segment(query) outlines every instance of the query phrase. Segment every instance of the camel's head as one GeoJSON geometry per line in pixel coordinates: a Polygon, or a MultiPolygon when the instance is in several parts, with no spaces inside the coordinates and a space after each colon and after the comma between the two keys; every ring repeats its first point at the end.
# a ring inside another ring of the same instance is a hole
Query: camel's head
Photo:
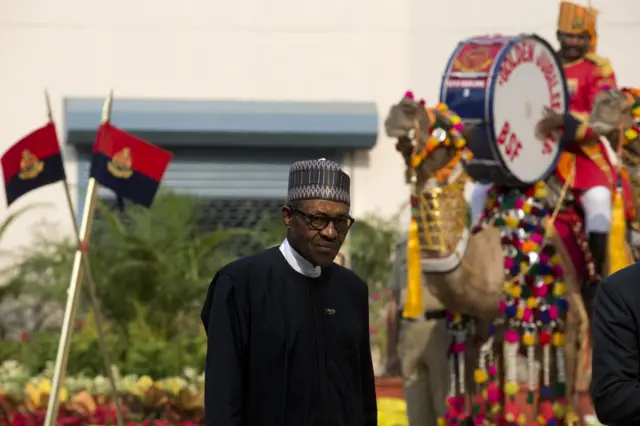
{"type": "MultiPolygon", "coordinates": [[[[640,130],[640,90],[623,88],[619,90],[613,89],[602,90],[596,96],[592,110],[588,118],[590,127],[594,130],[597,136],[605,136],[616,152],[622,141],[622,152],[637,157],[640,165],[640,141],[638,137],[640,130]]],[[[565,122],[562,114],[550,112],[538,123],[538,131],[542,134],[547,134],[552,131],[561,129],[565,122]]]]}
{"type": "Polygon", "coordinates": [[[640,141],[638,141],[638,120],[640,116],[640,101],[639,103],[640,92],[636,89],[625,89],[618,90],[603,90],[595,97],[593,109],[589,117],[591,127],[599,134],[607,137],[613,148],[617,150],[620,141],[622,140],[624,151],[637,152],[640,154],[640,141]]]}
{"type": "MultiPolygon", "coordinates": [[[[637,192],[636,199],[640,201],[640,163],[640,90],[624,88],[619,90],[609,89],[599,92],[595,98],[593,108],[589,117],[589,123],[592,129],[600,136],[605,136],[616,153],[620,150],[622,161],[627,167],[632,183],[632,191],[637,192]],[[622,149],[618,150],[621,142],[622,149]]],[[[549,192],[548,202],[554,206],[559,199],[563,184],[552,175],[547,181],[549,192]]],[[[544,120],[547,128],[552,128],[564,122],[561,114],[551,112],[544,120]]],[[[640,209],[637,209],[640,219],[640,209]]]]}
{"type": "Polygon", "coordinates": [[[408,183],[413,183],[419,188],[423,187],[428,180],[434,177],[443,183],[448,178],[453,167],[471,154],[466,149],[465,129],[458,116],[447,108],[445,104],[440,104],[434,108],[426,108],[424,101],[416,102],[412,93],[408,91],[400,102],[392,106],[385,121],[385,127],[387,135],[397,139],[396,148],[402,156],[407,167],[406,177],[408,183]]]}
{"type": "Polygon", "coordinates": [[[397,138],[396,148],[402,155],[407,167],[407,180],[412,186],[412,218],[417,223],[422,259],[437,259],[450,256],[459,244],[466,228],[467,204],[464,197],[464,187],[466,181],[462,161],[470,158],[471,154],[466,148],[465,130],[459,117],[444,105],[440,104],[433,108],[426,108],[423,102],[416,102],[411,93],[407,92],[402,100],[391,108],[385,123],[386,131],[389,136],[397,138]]]}
{"type": "Polygon", "coordinates": [[[624,144],[623,157],[623,162],[636,166],[640,166],[640,89],[632,88],[624,88],[620,91],[626,100],[621,114],[623,120],[621,120],[624,133],[622,138],[624,144]]]}
{"type": "Polygon", "coordinates": [[[619,136],[618,130],[622,127],[625,131],[634,126],[635,122],[633,114],[633,110],[635,102],[635,97],[632,92],[633,89],[614,90],[603,90],[597,94],[593,104],[593,108],[589,117],[589,122],[592,128],[599,134],[607,137],[612,144],[617,144],[619,136]]]}

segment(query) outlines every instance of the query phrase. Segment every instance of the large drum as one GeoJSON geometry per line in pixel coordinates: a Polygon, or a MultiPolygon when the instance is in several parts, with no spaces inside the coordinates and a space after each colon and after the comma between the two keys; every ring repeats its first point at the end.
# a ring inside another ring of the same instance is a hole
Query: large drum
{"type": "Polygon", "coordinates": [[[560,154],[559,135],[542,141],[536,134],[536,124],[543,116],[546,106],[561,114],[567,113],[569,101],[567,87],[562,65],[549,44],[537,35],[521,35],[516,37],[496,36],[474,37],[459,43],[449,61],[442,80],[440,100],[459,115],[465,123],[476,124],[468,145],[475,157],[467,165],[468,173],[477,181],[508,186],[526,186],[545,179],[553,172],[560,154]]]}

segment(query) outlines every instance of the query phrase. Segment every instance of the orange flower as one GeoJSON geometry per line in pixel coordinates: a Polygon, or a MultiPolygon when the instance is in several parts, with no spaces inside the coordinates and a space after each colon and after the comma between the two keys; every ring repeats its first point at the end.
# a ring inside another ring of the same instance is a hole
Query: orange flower
{"type": "Polygon", "coordinates": [[[427,141],[426,146],[426,152],[429,153],[430,153],[436,149],[440,144],[440,142],[436,139],[432,137],[427,141]]]}
{"type": "Polygon", "coordinates": [[[537,244],[531,241],[525,241],[522,246],[522,251],[525,253],[529,253],[535,250],[537,246],[537,244]]]}
{"type": "Polygon", "coordinates": [[[437,172],[436,173],[436,179],[441,183],[443,183],[447,181],[451,174],[451,169],[445,167],[437,172]]]}

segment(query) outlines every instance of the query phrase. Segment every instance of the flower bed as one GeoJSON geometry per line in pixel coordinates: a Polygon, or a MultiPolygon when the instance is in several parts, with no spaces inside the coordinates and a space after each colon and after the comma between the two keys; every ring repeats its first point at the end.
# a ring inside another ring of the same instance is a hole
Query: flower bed
{"type": "MultiPolygon", "coordinates": [[[[193,426],[203,424],[203,398],[204,376],[191,369],[185,369],[182,376],[153,381],[149,376],[124,376],[117,381],[117,386],[122,402],[124,414],[129,425],[166,425],[193,426]]],[[[42,425],[51,388],[50,371],[32,378],[21,365],[14,361],[6,361],[0,367],[0,424],[10,426],[35,426],[42,425]]],[[[60,412],[58,424],[67,426],[106,425],[116,425],[115,409],[109,397],[110,387],[107,378],[100,376],[94,378],[79,376],[66,378],[65,384],[60,393],[60,412]]]]}
{"type": "MultiPolygon", "coordinates": [[[[117,380],[117,388],[122,401],[124,413],[128,426],[142,425],[147,426],[190,426],[203,425],[204,409],[204,376],[191,369],[185,369],[183,375],[155,381],[147,376],[125,376],[117,380]]],[[[0,367],[0,426],[39,426],[43,424],[48,400],[51,389],[51,369],[33,377],[16,361],[5,361],[0,367]]],[[[116,425],[115,409],[109,397],[110,387],[107,378],[100,376],[94,378],[82,376],[66,377],[65,384],[60,393],[60,410],[58,425],[71,426],[104,425],[116,425]]],[[[379,426],[407,426],[406,409],[403,400],[390,398],[380,398],[379,403],[379,426]]]]}

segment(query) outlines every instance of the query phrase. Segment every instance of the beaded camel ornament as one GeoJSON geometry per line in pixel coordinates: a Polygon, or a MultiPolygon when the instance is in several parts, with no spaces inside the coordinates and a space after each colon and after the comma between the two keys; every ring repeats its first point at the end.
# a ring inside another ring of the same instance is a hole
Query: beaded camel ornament
{"type": "MultiPolygon", "coordinates": [[[[515,400],[520,391],[517,372],[517,357],[523,351],[527,361],[527,401],[539,424],[561,424],[565,422],[567,404],[564,365],[564,340],[563,329],[568,307],[559,255],[545,237],[548,219],[553,212],[546,207],[544,183],[529,188],[517,190],[495,187],[491,191],[481,220],[471,232],[475,234],[487,227],[498,228],[504,259],[504,289],[495,310],[498,314],[492,322],[474,363],[467,344],[478,336],[475,318],[462,312],[448,312],[446,318],[452,340],[449,348],[450,388],[446,413],[438,422],[442,425],[523,424],[529,420],[515,400]],[[538,352],[542,361],[542,378],[538,378],[535,359],[538,352]],[[473,376],[473,385],[467,385],[468,376],[473,376]],[[540,381],[539,394],[535,387],[540,381]],[[471,369],[466,367],[472,361],[471,369]]],[[[410,110],[418,105],[413,122],[402,125],[412,127],[413,137],[409,138],[395,134],[399,141],[397,148],[403,155],[408,166],[408,180],[412,185],[411,203],[412,211],[407,253],[408,278],[407,295],[403,313],[406,318],[418,318],[423,314],[421,272],[425,254],[452,254],[451,242],[458,241],[467,230],[465,213],[449,220],[442,217],[452,211],[461,212],[460,203],[465,203],[464,188],[469,179],[462,164],[472,156],[466,146],[464,128],[459,117],[442,104],[426,109],[424,103],[415,101],[412,92],[407,92],[397,108],[410,110]],[[443,152],[448,152],[438,163],[439,167],[426,172],[425,163],[443,152]]],[[[387,134],[394,136],[393,126],[387,125],[387,134]]],[[[459,267],[466,268],[463,257],[459,267]]]]}

